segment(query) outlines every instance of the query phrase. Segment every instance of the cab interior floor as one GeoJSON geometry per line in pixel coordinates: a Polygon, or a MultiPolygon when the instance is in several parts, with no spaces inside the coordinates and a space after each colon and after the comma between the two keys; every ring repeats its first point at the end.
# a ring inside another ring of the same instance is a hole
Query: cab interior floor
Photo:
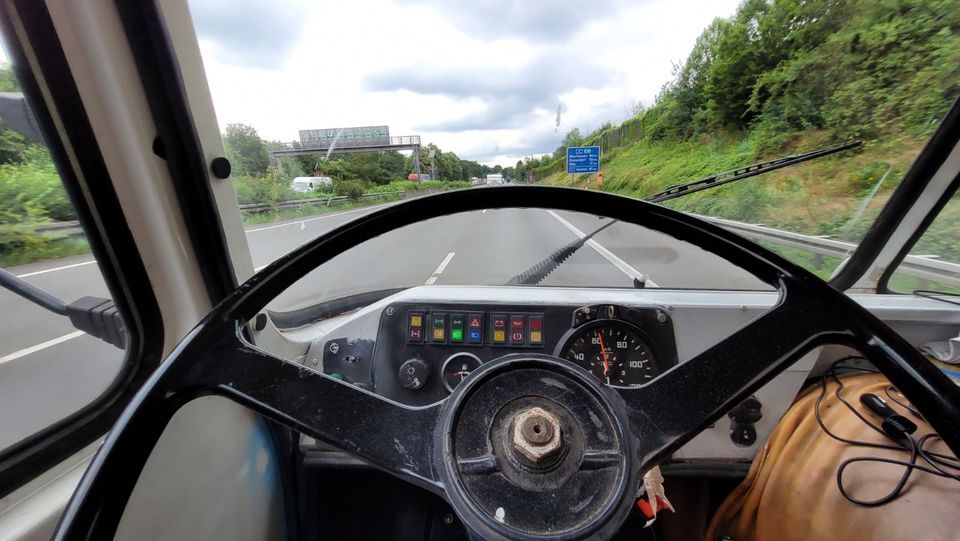
{"type": "MultiPolygon", "coordinates": [[[[443,499],[379,471],[363,468],[305,466],[301,472],[300,499],[300,539],[310,539],[371,541],[387,540],[464,541],[469,539],[463,525],[443,499]]],[[[652,528],[644,528],[646,519],[635,509],[613,539],[639,541],[659,539],[702,541],[709,518],[722,500],[736,485],[736,480],[707,480],[699,478],[676,478],[667,480],[668,495],[678,513],[662,512],[652,528]]]]}

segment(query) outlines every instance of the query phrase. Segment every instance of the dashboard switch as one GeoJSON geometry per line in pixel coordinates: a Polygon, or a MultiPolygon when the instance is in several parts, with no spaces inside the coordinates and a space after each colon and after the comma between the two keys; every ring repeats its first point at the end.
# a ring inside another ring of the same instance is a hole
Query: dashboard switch
{"type": "Polygon", "coordinates": [[[525,344],[525,317],[521,315],[511,315],[510,319],[511,327],[511,331],[510,340],[512,344],[525,344]]]}
{"type": "Polygon", "coordinates": [[[432,323],[432,343],[446,343],[446,313],[433,313],[431,317],[432,323]]]}
{"type": "Polygon", "coordinates": [[[500,314],[491,314],[492,339],[492,343],[496,345],[501,345],[506,344],[507,340],[506,338],[507,316],[500,314]]]}
{"type": "Polygon", "coordinates": [[[543,345],[543,316],[529,316],[528,322],[529,334],[529,343],[532,345],[543,345]]]}
{"type": "Polygon", "coordinates": [[[424,360],[415,357],[404,362],[401,366],[398,375],[401,384],[404,388],[415,391],[421,389],[426,383],[430,374],[430,367],[424,360]]]}
{"type": "Polygon", "coordinates": [[[467,341],[470,344],[476,344],[478,345],[483,343],[482,332],[482,328],[483,314],[468,314],[467,341]]]}
{"type": "Polygon", "coordinates": [[[417,312],[410,312],[408,315],[408,342],[422,342],[424,337],[423,324],[424,314],[417,312]]]}
{"type": "Polygon", "coordinates": [[[450,335],[449,339],[451,343],[463,343],[464,325],[464,316],[461,314],[450,314],[450,335]]]}

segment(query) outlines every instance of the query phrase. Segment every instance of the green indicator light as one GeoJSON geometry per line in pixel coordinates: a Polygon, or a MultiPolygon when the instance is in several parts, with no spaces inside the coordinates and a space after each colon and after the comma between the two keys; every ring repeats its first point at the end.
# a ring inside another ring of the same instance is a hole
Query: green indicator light
{"type": "Polygon", "coordinates": [[[462,341],[463,335],[463,330],[461,329],[452,329],[451,332],[451,340],[457,342],[462,341]]]}

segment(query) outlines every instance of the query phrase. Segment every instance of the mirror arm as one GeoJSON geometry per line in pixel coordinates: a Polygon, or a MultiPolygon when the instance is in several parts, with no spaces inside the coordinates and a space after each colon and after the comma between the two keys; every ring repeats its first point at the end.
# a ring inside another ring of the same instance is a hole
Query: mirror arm
{"type": "Polygon", "coordinates": [[[59,315],[67,315],[67,307],[64,302],[50,293],[20,278],[6,270],[0,268],[0,286],[22,297],[31,302],[59,315]]]}
{"type": "Polygon", "coordinates": [[[124,350],[126,342],[125,330],[121,316],[112,300],[96,297],[82,297],[68,305],[63,301],[50,293],[3,269],[0,269],[0,286],[53,313],[68,317],[75,328],[124,350]]]}

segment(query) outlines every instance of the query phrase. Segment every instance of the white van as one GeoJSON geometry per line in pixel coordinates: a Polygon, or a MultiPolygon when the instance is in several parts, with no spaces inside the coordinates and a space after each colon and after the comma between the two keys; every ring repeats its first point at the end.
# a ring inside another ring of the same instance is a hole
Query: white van
{"type": "Polygon", "coordinates": [[[316,190],[323,187],[327,187],[332,185],[332,177],[320,176],[318,177],[298,177],[294,178],[291,184],[291,188],[295,191],[300,192],[307,192],[316,190]]]}

